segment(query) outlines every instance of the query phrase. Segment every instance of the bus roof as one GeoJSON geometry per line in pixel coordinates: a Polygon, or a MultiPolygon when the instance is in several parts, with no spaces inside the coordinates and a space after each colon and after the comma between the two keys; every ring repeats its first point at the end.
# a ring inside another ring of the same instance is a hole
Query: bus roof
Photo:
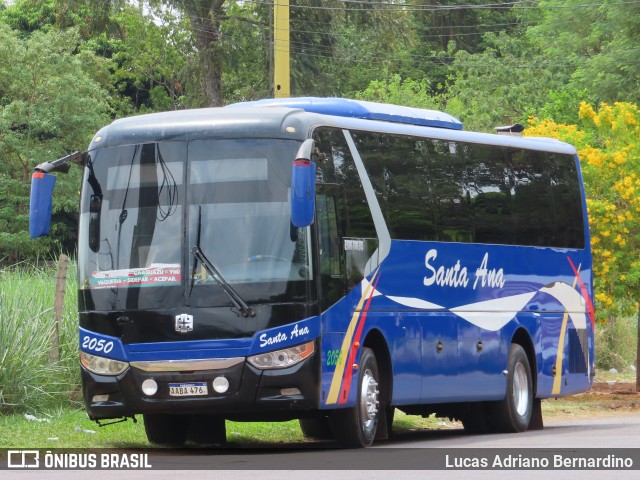
{"type": "Polygon", "coordinates": [[[462,123],[445,113],[405,107],[344,99],[303,97],[286,99],[272,99],[234,104],[226,107],[185,110],[145,114],[116,120],[98,131],[88,149],[112,146],[165,141],[183,141],[200,139],[253,137],[258,138],[281,138],[301,141],[309,137],[312,130],[320,125],[352,130],[378,131],[390,134],[413,135],[454,142],[467,142],[561,153],[576,155],[574,146],[556,140],[545,138],[508,136],[462,130],[462,123]],[[402,111],[414,115],[413,120],[401,115],[402,111]],[[405,118],[406,123],[390,120],[399,117],[405,118]],[[420,115],[424,116],[421,120],[416,117],[420,115]]]}
{"type": "Polygon", "coordinates": [[[255,101],[236,103],[227,107],[253,107],[262,106],[266,107],[277,106],[301,109],[305,111],[324,115],[382,121],[422,126],[444,128],[456,130],[462,130],[462,123],[454,117],[446,113],[434,110],[422,109],[410,107],[379,103],[341,98],[295,97],[289,98],[266,99],[255,101]]]}

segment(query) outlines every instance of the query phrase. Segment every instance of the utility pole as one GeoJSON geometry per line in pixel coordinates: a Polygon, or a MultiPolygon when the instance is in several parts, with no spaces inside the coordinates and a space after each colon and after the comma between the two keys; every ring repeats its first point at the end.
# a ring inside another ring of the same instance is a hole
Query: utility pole
{"type": "Polygon", "coordinates": [[[289,0],[275,0],[274,7],[274,36],[273,48],[274,64],[274,98],[285,98],[290,96],[290,31],[289,0]]]}

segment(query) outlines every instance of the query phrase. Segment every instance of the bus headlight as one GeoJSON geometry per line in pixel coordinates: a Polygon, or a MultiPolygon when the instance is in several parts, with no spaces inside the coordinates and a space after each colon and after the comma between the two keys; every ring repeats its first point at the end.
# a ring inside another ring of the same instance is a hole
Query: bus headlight
{"type": "Polygon", "coordinates": [[[93,373],[100,375],[110,375],[114,376],[122,373],[129,367],[128,363],[120,361],[89,354],[81,351],[80,354],[80,359],[81,363],[85,368],[93,373]]]}
{"type": "Polygon", "coordinates": [[[280,369],[290,367],[299,363],[313,354],[315,349],[315,343],[312,341],[304,344],[280,350],[258,354],[247,358],[248,362],[255,367],[259,369],[280,369]]]}

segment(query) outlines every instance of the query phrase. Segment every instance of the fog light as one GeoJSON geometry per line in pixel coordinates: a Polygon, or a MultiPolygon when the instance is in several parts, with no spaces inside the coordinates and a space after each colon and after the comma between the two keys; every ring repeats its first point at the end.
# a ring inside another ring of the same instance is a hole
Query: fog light
{"type": "Polygon", "coordinates": [[[222,376],[219,376],[214,379],[212,383],[213,389],[218,393],[225,393],[229,388],[229,384],[230,386],[228,379],[222,376]]]}
{"type": "Polygon", "coordinates": [[[283,388],[280,393],[284,396],[292,396],[301,395],[301,391],[297,388],[283,388]]]}
{"type": "Polygon", "coordinates": [[[151,379],[146,379],[142,384],[142,390],[144,394],[148,396],[152,396],[156,394],[158,389],[158,385],[155,380],[151,379]]]}
{"type": "Polygon", "coordinates": [[[92,402],[104,402],[108,401],[109,397],[109,395],[107,394],[102,394],[100,395],[94,395],[92,399],[92,402]]]}

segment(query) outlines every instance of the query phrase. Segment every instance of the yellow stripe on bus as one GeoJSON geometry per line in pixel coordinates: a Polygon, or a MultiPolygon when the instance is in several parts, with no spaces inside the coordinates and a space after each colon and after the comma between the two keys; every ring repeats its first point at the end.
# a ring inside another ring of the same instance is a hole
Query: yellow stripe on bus
{"type": "MultiPolygon", "coordinates": [[[[565,311],[563,318],[559,340],[555,367],[556,369],[552,390],[552,394],[559,394],[561,390],[562,372],[562,367],[564,355],[563,356],[565,337],[569,315],[568,311],[565,311]]],[[[577,283],[577,276],[574,280],[572,287],[575,288],[577,283]]],[[[580,271],[581,263],[576,270],[580,271]]]]}
{"type": "Polygon", "coordinates": [[[349,325],[342,344],[341,351],[344,355],[340,355],[332,380],[326,404],[333,404],[337,403],[341,384],[343,378],[347,360],[349,356],[350,347],[357,324],[361,314],[361,309],[371,290],[376,276],[378,272],[376,271],[367,287],[364,291],[355,310],[349,325]]]}

